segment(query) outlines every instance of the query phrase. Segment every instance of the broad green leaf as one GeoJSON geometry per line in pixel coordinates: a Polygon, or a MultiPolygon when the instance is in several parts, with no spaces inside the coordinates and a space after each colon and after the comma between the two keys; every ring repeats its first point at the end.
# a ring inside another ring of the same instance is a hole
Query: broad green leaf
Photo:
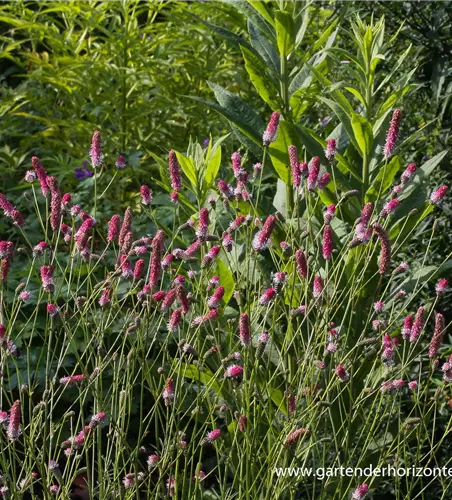
{"type": "Polygon", "coordinates": [[[276,96],[279,94],[271,79],[266,75],[266,64],[260,57],[245,47],[241,47],[242,53],[245,63],[245,68],[247,71],[251,81],[261,97],[273,109],[280,107],[276,102],[276,96]]]}
{"type": "Polygon", "coordinates": [[[223,37],[231,43],[236,46],[245,46],[251,49],[251,47],[246,40],[242,37],[229,30],[215,25],[209,22],[190,12],[187,12],[188,15],[193,18],[197,21],[205,25],[211,29],[215,32],[223,37]]]}
{"type": "Polygon", "coordinates": [[[375,179],[366,193],[366,201],[370,201],[374,202],[386,192],[391,186],[398,171],[402,168],[402,164],[401,160],[399,156],[394,156],[388,164],[381,165],[378,173],[375,179]]]}
{"type": "Polygon", "coordinates": [[[230,92],[218,85],[209,82],[209,85],[214,92],[219,104],[210,102],[198,97],[186,96],[205,105],[215,110],[234,124],[240,131],[244,135],[258,145],[262,147],[262,135],[265,128],[265,124],[256,112],[244,101],[237,95],[230,92]]]}
{"type": "Polygon", "coordinates": [[[271,399],[278,409],[279,410],[287,416],[288,415],[288,411],[286,405],[286,403],[283,391],[279,389],[273,388],[270,384],[268,387],[268,393],[271,399]]]}
{"type": "Polygon", "coordinates": [[[267,64],[270,69],[276,74],[279,75],[280,71],[280,63],[278,54],[276,50],[270,41],[258,30],[254,24],[248,21],[248,30],[250,34],[251,42],[252,47],[253,47],[267,64]]]}
{"type": "Polygon", "coordinates": [[[231,298],[233,294],[235,286],[235,283],[232,272],[227,264],[219,257],[217,260],[217,274],[220,279],[220,283],[224,288],[224,293],[223,300],[226,306],[231,298]]]}
{"type": "MultiPolygon", "coordinates": [[[[268,19],[259,12],[260,11],[252,6],[253,2],[246,2],[242,0],[226,0],[227,2],[232,4],[236,9],[244,15],[249,22],[253,23],[262,34],[267,38],[271,40],[275,40],[274,30],[273,28],[274,22],[268,22],[268,19]]],[[[271,16],[266,16],[270,17],[271,20],[271,16]]]]}
{"type": "Polygon", "coordinates": [[[277,187],[275,196],[273,200],[273,205],[279,213],[281,213],[285,218],[288,215],[287,210],[287,206],[286,185],[281,179],[277,179],[277,187]]]}
{"type": "Polygon", "coordinates": [[[277,43],[279,52],[282,57],[287,57],[292,51],[294,47],[295,41],[294,23],[292,17],[288,12],[284,10],[276,11],[275,18],[275,24],[277,39],[277,43]]]}
{"type": "Polygon", "coordinates": [[[366,118],[355,113],[352,116],[351,123],[353,130],[355,139],[358,145],[360,150],[363,157],[369,157],[372,150],[373,140],[373,133],[371,125],[366,118]]]}
{"type": "Polygon", "coordinates": [[[289,96],[291,97],[298,91],[305,88],[309,87],[312,81],[312,72],[308,66],[304,65],[293,78],[289,86],[289,96]]]}
{"type": "Polygon", "coordinates": [[[344,87],[344,88],[357,98],[361,104],[363,104],[365,107],[365,99],[357,89],[353,87],[344,87]]]}
{"type": "Polygon", "coordinates": [[[208,188],[213,184],[220,168],[221,163],[222,151],[220,145],[213,154],[208,160],[204,176],[205,182],[208,188]]]}
{"type": "Polygon", "coordinates": [[[350,116],[345,108],[344,108],[336,102],[328,98],[322,97],[318,98],[325,103],[335,114],[340,121],[344,128],[349,138],[357,150],[359,147],[354,135],[354,132],[351,124],[351,120],[350,116]]]}
{"type": "Polygon", "coordinates": [[[296,34],[295,41],[295,47],[297,47],[300,45],[304,38],[305,34],[310,18],[310,11],[309,6],[307,6],[304,14],[302,23],[296,34]]]}
{"type": "Polygon", "coordinates": [[[197,366],[192,364],[184,365],[177,365],[174,367],[176,372],[182,376],[196,381],[202,384],[207,388],[212,390],[221,397],[223,397],[221,387],[217,381],[217,377],[205,366],[202,370],[197,366]]]}
{"type": "Polygon", "coordinates": [[[248,2],[252,8],[253,7],[268,23],[270,23],[273,27],[275,23],[267,6],[266,3],[260,0],[252,0],[248,2]]]}
{"type": "Polygon", "coordinates": [[[176,153],[177,158],[181,166],[183,172],[190,181],[194,189],[197,189],[198,184],[197,180],[196,169],[194,164],[193,159],[187,157],[181,153],[177,152],[176,153]]]}

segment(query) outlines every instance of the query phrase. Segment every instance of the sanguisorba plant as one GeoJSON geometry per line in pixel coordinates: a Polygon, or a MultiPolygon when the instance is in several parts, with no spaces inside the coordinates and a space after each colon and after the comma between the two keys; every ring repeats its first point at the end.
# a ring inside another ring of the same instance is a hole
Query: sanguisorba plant
{"type": "MultiPolygon", "coordinates": [[[[419,168],[395,156],[403,114],[395,109],[380,153],[372,148],[374,131],[364,114],[352,112],[347,153],[342,154],[335,138],[325,138],[322,155],[308,155],[302,135],[283,146],[287,130],[297,130],[281,111],[274,111],[261,135],[262,161],[250,166],[235,152],[226,178],[217,179],[222,157],[219,141],[205,149],[193,144],[186,155],[170,150],[161,179],[174,206],[174,228],[162,227],[153,206],[151,187],[141,186],[142,212],[113,214],[108,224],[95,218],[101,199],[89,207],[78,207],[36,156],[26,176],[43,234],[40,242],[27,239],[27,222],[4,195],[0,195],[2,214],[18,228],[17,235],[0,243],[1,271],[1,454],[1,495],[18,499],[26,492],[38,496],[67,498],[70,492],[92,498],[307,498],[362,499],[374,491],[400,498],[445,497],[451,481],[446,477],[376,477],[366,475],[296,476],[280,470],[287,467],[448,467],[451,460],[440,451],[452,428],[442,417],[441,393],[452,378],[452,361],[441,347],[446,327],[441,311],[441,297],[448,285],[440,276],[448,264],[413,275],[409,264],[400,258],[420,222],[432,219],[448,189],[442,185],[414,208],[413,194],[421,179],[445,156],[440,154],[419,168]],[[261,213],[262,172],[270,168],[268,159],[288,170],[285,180],[286,212],[261,213]],[[427,278],[437,279],[436,295],[417,306],[427,278]],[[17,288],[9,286],[8,270],[21,262],[23,279],[17,288]],[[148,218],[150,234],[135,234],[134,218],[148,218]],[[32,356],[35,345],[43,345],[39,356],[32,356]],[[440,422],[443,435],[432,432],[440,422]]],[[[95,131],[90,154],[96,183],[104,160],[100,133],[95,131]]],[[[374,27],[365,27],[366,33],[358,43],[377,44],[374,27]]],[[[429,248],[418,258],[422,267],[428,262],[429,248]]]]}

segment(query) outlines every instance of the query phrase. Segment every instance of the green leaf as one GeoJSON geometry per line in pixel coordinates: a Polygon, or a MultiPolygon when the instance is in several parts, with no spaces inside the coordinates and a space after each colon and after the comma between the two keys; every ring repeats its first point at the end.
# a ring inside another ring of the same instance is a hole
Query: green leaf
{"type": "Polygon", "coordinates": [[[292,51],[294,47],[295,41],[294,24],[292,16],[288,12],[284,10],[276,11],[275,18],[275,23],[277,39],[277,43],[279,52],[282,57],[287,57],[292,51]]]}
{"type": "Polygon", "coordinates": [[[221,387],[217,381],[217,377],[206,367],[203,367],[202,372],[198,366],[191,364],[185,365],[181,365],[175,364],[174,368],[177,373],[186,378],[192,379],[202,384],[207,388],[212,390],[221,397],[223,397],[221,387]]]}
{"type": "Polygon", "coordinates": [[[198,185],[196,173],[196,169],[194,164],[193,159],[187,157],[181,153],[177,152],[176,151],[176,155],[179,162],[184,173],[189,180],[195,190],[196,190],[198,185]]]}
{"type": "Polygon", "coordinates": [[[344,128],[348,136],[350,141],[352,142],[356,149],[359,149],[358,143],[357,143],[351,123],[351,119],[349,114],[347,110],[341,105],[331,99],[319,96],[319,99],[325,103],[335,114],[340,121],[344,128]]]}
{"type": "Polygon", "coordinates": [[[366,193],[366,201],[370,201],[374,202],[380,197],[390,188],[397,173],[402,167],[402,163],[399,156],[394,156],[389,163],[381,166],[375,180],[374,180],[372,184],[366,193]]]}
{"type": "Polygon", "coordinates": [[[288,215],[287,210],[286,184],[280,179],[277,179],[277,187],[275,196],[273,200],[273,205],[277,210],[280,213],[285,217],[288,215]]]}
{"type": "Polygon", "coordinates": [[[254,2],[245,2],[242,0],[227,0],[227,2],[232,4],[235,8],[245,16],[247,20],[253,23],[257,28],[261,32],[269,39],[274,39],[274,32],[273,28],[274,22],[270,15],[265,16],[257,9],[252,7],[254,2]]]}
{"type": "Polygon", "coordinates": [[[233,294],[235,286],[235,283],[232,272],[228,265],[227,266],[221,258],[217,258],[217,274],[220,279],[220,283],[224,288],[224,293],[223,300],[226,306],[231,298],[233,294]]]}
{"type": "Polygon", "coordinates": [[[352,116],[351,123],[352,129],[353,127],[354,136],[363,157],[369,157],[372,149],[373,141],[373,133],[371,125],[366,118],[358,114],[354,113],[352,116]]]}
{"type": "Polygon", "coordinates": [[[248,30],[250,34],[252,48],[253,47],[263,59],[271,70],[273,70],[275,74],[279,75],[280,70],[279,57],[274,47],[268,39],[258,30],[254,24],[248,21],[248,30]]]}
{"type": "Polygon", "coordinates": [[[244,101],[238,96],[228,91],[222,87],[213,83],[208,82],[210,87],[214,92],[219,104],[210,102],[198,97],[186,96],[194,100],[200,102],[221,114],[237,127],[241,133],[260,147],[262,147],[262,135],[265,128],[265,124],[257,113],[244,101]]]}
{"type": "Polygon", "coordinates": [[[356,88],[352,87],[344,87],[344,88],[357,98],[362,105],[364,106],[366,105],[364,97],[361,94],[356,88]]]}
{"type": "Polygon", "coordinates": [[[260,57],[250,50],[245,47],[241,47],[242,53],[245,63],[245,68],[249,76],[251,81],[261,97],[272,109],[279,108],[278,104],[276,102],[277,90],[271,79],[266,74],[266,64],[260,57]]]}
{"type": "Polygon", "coordinates": [[[267,6],[263,1],[253,0],[252,1],[248,1],[249,5],[255,9],[263,18],[273,26],[275,25],[274,21],[267,6]]]}
{"type": "Polygon", "coordinates": [[[273,388],[270,384],[268,387],[268,392],[271,399],[276,406],[278,410],[279,410],[287,416],[288,415],[288,411],[286,405],[286,403],[283,391],[279,389],[275,388],[273,388]]]}
{"type": "Polygon", "coordinates": [[[208,188],[213,184],[220,168],[222,155],[221,145],[215,151],[211,157],[207,161],[207,165],[204,176],[205,183],[208,188]]]}

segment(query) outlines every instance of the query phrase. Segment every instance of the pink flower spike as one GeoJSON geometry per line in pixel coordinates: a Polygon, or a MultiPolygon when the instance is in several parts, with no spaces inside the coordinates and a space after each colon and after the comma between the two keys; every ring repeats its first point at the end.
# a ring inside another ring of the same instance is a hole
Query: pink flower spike
{"type": "Polygon", "coordinates": [[[299,188],[301,184],[301,173],[299,168],[298,153],[295,145],[290,145],[288,149],[289,159],[292,176],[292,180],[294,188],[299,188]]]}
{"type": "Polygon", "coordinates": [[[374,303],[374,309],[377,314],[381,314],[379,313],[383,312],[385,304],[381,301],[378,301],[374,303]]]}
{"type": "Polygon", "coordinates": [[[323,244],[322,248],[323,256],[326,261],[331,260],[332,256],[333,248],[333,233],[330,225],[326,225],[324,229],[323,238],[323,244]]]}
{"type": "Polygon", "coordinates": [[[411,343],[413,343],[417,341],[424,327],[424,307],[420,307],[417,311],[411,331],[409,339],[411,343]]]}
{"type": "Polygon", "coordinates": [[[276,217],[271,215],[267,217],[267,218],[261,230],[255,235],[253,240],[252,245],[255,251],[260,252],[264,250],[269,246],[272,233],[276,225],[276,217]]]}
{"type": "Polygon", "coordinates": [[[181,308],[184,315],[188,313],[190,308],[190,303],[187,296],[185,292],[185,290],[182,284],[181,284],[176,287],[176,295],[181,308]]]}
{"type": "Polygon", "coordinates": [[[215,245],[210,249],[204,257],[201,264],[201,267],[204,268],[211,265],[214,262],[218,255],[221,249],[221,247],[217,245],[215,245]]]}
{"type": "Polygon", "coordinates": [[[444,294],[447,291],[448,287],[448,280],[444,278],[443,278],[439,280],[435,286],[435,290],[437,295],[440,296],[444,294]]]}
{"type": "Polygon", "coordinates": [[[41,266],[40,271],[43,290],[51,294],[53,292],[55,288],[53,279],[53,275],[54,267],[52,266],[41,266]]]}
{"type": "Polygon", "coordinates": [[[211,443],[217,440],[221,437],[221,430],[219,429],[215,429],[209,432],[208,432],[204,441],[207,443],[211,443]]]}
{"type": "Polygon", "coordinates": [[[38,157],[32,157],[32,165],[35,172],[38,178],[40,183],[41,191],[44,197],[47,197],[49,193],[49,188],[47,184],[47,175],[45,170],[43,166],[38,157]]]}
{"type": "Polygon", "coordinates": [[[319,190],[322,190],[327,187],[331,179],[331,175],[327,172],[323,173],[318,180],[318,182],[317,186],[319,190]]]}
{"type": "Polygon", "coordinates": [[[381,251],[379,261],[379,270],[380,274],[384,274],[388,271],[391,260],[391,247],[389,237],[385,229],[379,224],[375,223],[373,226],[373,230],[376,232],[381,244],[381,251]]]}
{"type": "Polygon", "coordinates": [[[162,312],[167,312],[176,299],[176,291],[175,289],[171,289],[166,295],[162,302],[161,309],[162,312]]]}
{"type": "Polygon", "coordinates": [[[99,412],[92,417],[89,424],[89,428],[92,430],[103,423],[105,419],[106,415],[104,412],[99,412]]]}
{"type": "Polygon", "coordinates": [[[394,214],[396,210],[400,203],[400,200],[397,198],[393,198],[395,199],[392,199],[384,205],[383,209],[381,210],[380,215],[381,217],[385,218],[389,215],[390,215],[394,214]]]}
{"type": "Polygon", "coordinates": [[[177,308],[172,314],[169,321],[168,326],[168,331],[172,333],[173,333],[178,330],[181,323],[182,317],[181,311],[177,308]]]}
{"type": "Polygon", "coordinates": [[[448,186],[446,185],[441,185],[437,190],[432,193],[430,197],[430,201],[432,204],[439,205],[445,196],[448,190],[448,186]]]}
{"type": "Polygon", "coordinates": [[[50,190],[51,194],[51,205],[50,224],[53,231],[57,231],[59,227],[61,222],[62,212],[62,200],[60,191],[58,181],[56,177],[52,177],[48,176],[47,179],[47,184],[50,190]]]}
{"type": "Polygon", "coordinates": [[[207,208],[202,208],[200,212],[199,221],[198,226],[196,230],[196,236],[199,240],[203,242],[207,240],[206,239],[208,235],[209,217],[209,213],[207,208]]]}
{"type": "Polygon", "coordinates": [[[329,205],[325,211],[323,216],[324,220],[324,224],[328,224],[334,219],[336,210],[336,206],[333,204],[331,205],[329,205]]]}
{"type": "Polygon", "coordinates": [[[143,259],[139,259],[135,264],[133,272],[133,276],[134,280],[137,280],[141,278],[144,272],[145,262],[143,259]]]}
{"type": "Polygon", "coordinates": [[[410,381],[408,385],[409,389],[413,391],[417,389],[418,385],[418,382],[416,381],[410,381]]]}
{"type": "Polygon", "coordinates": [[[314,298],[318,298],[322,295],[324,286],[323,280],[320,275],[316,275],[314,279],[313,288],[313,296],[314,298]]]}
{"type": "Polygon", "coordinates": [[[63,377],[59,379],[60,384],[65,385],[77,385],[81,383],[86,379],[85,375],[80,374],[82,375],[75,375],[63,377]]]}
{"type": "Polygon", "coordinates": [[[336,366],[335,371],[336,376],[338,377],[341,382],[346,382],[350,379],[350,375],[349,374],[346,370],[343,365],[340,364],[336,366]]]}
{"type": "Polygon", "coordinates": [[[337,154],[337,150],[336,139],[328,139],[327,142],[327,146],[325,150],[324,151],[326,159],[331,162],[337,154]]]}
{"type": "Polygon", "coordinates": [[[182,182],[180,168],[176,153],[173,149],[169,153],[169,170],[171,181],[171,186],[173,190],[177,192],[182,189],[182,182]]]}
{"type": "Polygon", "coordinates": [[[58,316],[59,311],[58,307],[52,304],[48,304],[46,307],[47,313],[50,315],[48,316],[55,317],[57,314],[58,316]]]}
{"type": "Polygon", "coordinates": [[[16,441],[19,437],[21,433],[21,427],[20,429],[21,419],[21,404],[19,400],[16,400],[13,404],[10,410],[10,415],[7,430],[7,435],[10,441],[16,441]]]}
{"type": "Polygon", "coordinates": [[[240,341],[243,346],[249,346],[251,341],[250,334],[249,316],[245,313],[241,313],[239,319],[239,335],[240,341]]]}
{"type": "Polygon", "coordinates": [[[273,288],[268,288],[260,298],[258,302],[260,306],[265,306],[269,304],[273,301],[276,296],[276,290],[273,288]]]}
{"type": "Polygon", "coordinates": [[[402,184],[403,185],[407,184],[414,176],[416,171],[416,164],[412,163],[411,164],[410,163],[402,174],[400,180],[402,184]]]}
{"type": "Polygon", "coordinates": [[[228,378],[232,378],[241,379],[243,376],[243,367],[242,367],[238,365],[232,365],[228,367],[227,368],[225,372],[225,377],[228,378]]]}
{"type": "Polygon", "coordinates": [[[278,127],[280,118],[280,112],[273,112],[267,127],[263,135],[263,146],[269,146],[269,144],[275,141],[277,136],[278,127]]]}
{"type": "Polygon", "coordinates": [[[174,400],[175,395],[174,390],[174,383],[172,379],[168,378],[166,381],[162,396],[165,406],[169,407],[174,400]]]}
{"type": "Polygon", "coordinates": [[[286,448],[289,448],[296,444],[302,437],[309,434],[309,433],[308,429],[304,428],[298,428],[287,436],[284,444],[286,448]]]}
{"type": "Polygon", "coordinates": [[[224,291],[225,291],[224,287],[220,286],[215,291],[212,296],[207,299],[207,304],[210,309],[216,309],[220,306],[224,295],[224,291]]]}
{"type": "Polygon", "coordinates": [[[414,317],[410,315],[404,318],[404,321],[403,326],[401,332],[402,333],[402,337],[405,341],[409,339],[411,334],[411,330],[413,326],[414,321],[414,317]]]}
{"type": "Polygon", "coordinates": [[[153,239],[152,244],[152,252],[150,269],[149,284],[152,288],[153,287],[157,286],[161,273],[161,263],[163,252],[165,234],[162,230],[158,230],[153,239]]]}
{"type": "Polygon", "coordinates": [[[309,173],[307,181],[308,190],[311,191],[311,192],[315,190],[317,186],[320,169],[320,158],[318,157],[314,157],[311,161],[311,166],[309,170],[309,173]]]}
{"type": "Polygon", "coordinates": [[[445,332],[445,319],[443,315],[439,313],[436,313],[435,320],[435,327],[433,337],[431,341],[428,354],[429,358],[434,359],[437,355],[438,351],[442,344],[445,332]]]}
{"type": "Polygon", "coordinates": [[[308,275],[308,266],[306,256],[304,252],[300,249],[296,251],[295,258],[296,262],[297,270],[298,273],[301,278],[306,278],[308,275]]]}
{"type": "Polygon", "coordinates": [[[126,159],[123,155],[118,155],[117,160],[116,158],[115,166],[118,170],[122,170],[126,168],[127,164],[126,159]]]}
{"type": "Polygon", "coordinates": [[[386,139],[386,142],[384,148],[384,156],[386,159],[392,156],[394,151],[399,134],[400,126],[401,113],[399,109],[396,109],[393,113],[386,139]]]}
{"type": "Polygon", "coordinates": [[[369,489],[368,485],[365,483],[363,483],[355,490],[352,496],[352,500],[364,500],[368,493],[369,489]]]}
{"type": "Polygon", "coordinates": [[[140,189],[141,199],[143,205],[147,206],[151,204],[152,202],[152,192],[150,188],[146,185],[142,185],[140,189]]]}
{"type": "Polygon", "coordinates": [[[97,168],[101,166],[103,162],[104,157],[102,153],[102,148],[101,135],[100,131],[96,131],[93,133],[90,154],[91,161],[93,168],[97,168]]]}

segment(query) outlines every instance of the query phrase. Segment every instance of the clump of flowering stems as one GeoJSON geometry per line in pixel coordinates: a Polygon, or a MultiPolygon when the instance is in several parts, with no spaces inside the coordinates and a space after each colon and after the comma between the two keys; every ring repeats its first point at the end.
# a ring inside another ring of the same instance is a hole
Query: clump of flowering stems
{"type": "MultiPolygon", "coordinates": [[[[238,498],[284,498],[288,482],[267,469],[269,462],[276,467],[318,466],[319,457],[325,457],[324,466],[363,466],[372,457],[374,467],[382,467],[408,454],[413,466],[442,460],[429,445],[433,422],[441,421],[443,434],[448,437],[452,425],[441,419],[452,378],[452,363],[447,346],[448,326],[444,309],[448,291],[447,279],[436,272],[431,285],[412,276],[418,266],[415,258],[407,262],[406,246],[416,227],[410,225],[400,237],[398,219],[410,198],[393,197],[392,188],[362,203],[337,187],[322,201],[323,178],[336,164],[332,143],[328,144],[331,163],[290,146],[287,153],[295,194],[292,218],[262,208],[255,195],[269,161],[263,155],[251,188],[252,163],[234,152],[228,177],[212,181],[213,196],[224,201],[185,205],[184,178],[174,150],[168,155],[172,191],[181,196],[169,228],[148,217],[155,185],[137,188],[135,209],[123,208],[96,220],[91,206],[76,206],[69,196],[63,197],[56,177],[48,177],[37,157],[31,163],[48,201],[38,218],[49,222],[47,230],[28,243],[18,228],[0,242],[0,258],[2,262],[0,339],[2,394],[0,413],[0,470],[9,469],[4,487],[38,493],[42,487],[68,497],[75,484],[83,484],[93,499],[131,495],[146,498],[170,493],[181,498],[194,498],[201,487],[212,488],[221,499],[232,493],[238,498]],[[42,353],[35,357],[33,347],[41,341],[42,353]],[[412,452],[422,442],[422,457],[412,452]],[[82,480],[76,479],[76,471],[87,471],[82,480]],[[424,422],[414,429],[413,418],[424,422]]],[[[344,477],[334,485],[342,498],[363,498],[379,488],[368,478],[344,477]]],[[[448,191],[439,187],[424,204],[430,215],[448,191]]],[[[313,478],[302,478],[314,498],[324,498],[324,487],[313,478]]],[[[412,166],[402,172],[400,186],[412,182],[415,170],[412,166]]],[[[92,158],[99,165],[99,140],[93,136],[92,158]]],[[[268,127],[266,140],[275,140],[276,116],[268,127]]],[[[429,245],[421,259],[429,264],[429,245]]],[[[4,213],[14,210],[2,199],[4,213]]],[[[404,496],[413,494],[408,484],[404,496]]]]}

